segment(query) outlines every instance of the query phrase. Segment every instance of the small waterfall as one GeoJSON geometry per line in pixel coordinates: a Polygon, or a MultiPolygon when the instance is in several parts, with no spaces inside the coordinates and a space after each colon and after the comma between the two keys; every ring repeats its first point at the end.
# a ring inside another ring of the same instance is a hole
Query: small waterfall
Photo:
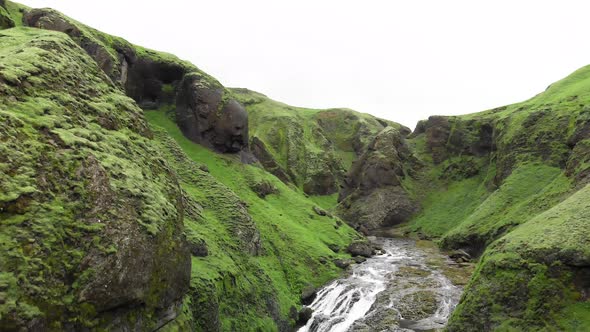
{"type": "MultiPolygon", "coordinates": [[[[310,306],[314,311],[312,318],[298,332],[323,332],[370,331],[387,322],[396,325],[397,330],[418,331],[443,328],[450,314],[458,302],[462,289],[454,285],[439,271],[427,264],[427,258],[433,258],[416,247],[414,241],[402,239],[387,239],[379,238],[375,240],[383,247],[385,253],[371,258],[363,263],[354,266],[349,276],[334,281],[321,289],[310,306]],[[422,301],[435,304],[423,307],[415,301],[422,301]]],[[[439,260],[444,261],[448,259],[437,253],[439,260]]]]}

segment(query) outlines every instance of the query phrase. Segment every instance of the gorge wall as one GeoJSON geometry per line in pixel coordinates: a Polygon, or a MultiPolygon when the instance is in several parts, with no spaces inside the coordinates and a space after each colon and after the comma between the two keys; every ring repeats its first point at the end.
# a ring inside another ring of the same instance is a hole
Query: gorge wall
{"type": "Polygon", "coordinates": [[[590,67],[582,68],[528,101],[464,116],[433,116],[419,123],[413,132],[398,124],[346,109],[315,110],[288,106],[246,89],[229,89],[193,65],[168,54],[149,50],[92,29],[51,9],[30,9],[9,1],[0,1],[0,174],[0,327],[4,330],[72,330],[89,329],[152,330],[291,330],[295,325],[303,291],[340,275],[336,260],[351,258],[342,249],[365,234],[380,233],[393,226],[411,236],[436,239],[444,249],[462,249],[478,260],[476,271],[448,327],[449,331],[572,329],[590,328],[590,204],[590,67]]]}

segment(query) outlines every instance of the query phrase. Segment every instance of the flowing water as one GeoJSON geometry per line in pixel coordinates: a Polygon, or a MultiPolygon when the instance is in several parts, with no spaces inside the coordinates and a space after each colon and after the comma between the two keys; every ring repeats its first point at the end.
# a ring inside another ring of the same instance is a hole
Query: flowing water
{"type": "Polygon", "coordinates": [[[354,265],[349,276],[336,280],[319,290],[315,299],[310,306],[314,311],[311,319],[298,331],[302,332],[387,331],[435,331],[444,327],[450,314],[458,302],[462,291],[461,286],[456,286],[441,272],[442,266],[455,264],[437,251],[422,249],[416,246],[416,242],[411,240],[378,238],[373,240],[383,247],[384,254],[375,256],[360,264],[354,265]]]}

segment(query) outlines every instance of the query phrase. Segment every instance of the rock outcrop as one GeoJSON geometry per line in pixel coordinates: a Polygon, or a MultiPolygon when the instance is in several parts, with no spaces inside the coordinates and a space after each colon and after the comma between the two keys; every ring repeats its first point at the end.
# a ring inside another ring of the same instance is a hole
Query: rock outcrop
{"type": "Polygon", "coordinates": [[[210,147],[222,153],[235,153],[246,149],[248,145],[248,114],[241,104],[232,99],[224,99],[224,88],[216,82],[207,81],[202,75],[194,73],[185,76],[181,83],[176,102],[176,122],[186,137],[196,142],[210,147]]]}
{"type": "Polygon", "coordinates": [[[6,8],[5,1],[0,1],[0,29],[4,29],[11,28],[15,26],[15,23],[11,16],[7,11],[6,8]]]}
{"type": "Polygon", "coordinates": [[[90,57],[66,35],[50,31],[16,28],[1,31],[3,46],[0,50],[0,141],[0,221],[0,285],[0,326],[2,330],[83,330],[88,329],[155,330],[175,317],[189,286],[190,256],[183,230],[183,209],[180,190],[176,177],[151,140],[152,134],[144,119],[142,110],[119,90],[90,57]]]}
{"type": "Polygon", "coordinates": [[[417,209],[417,205],[410,197],[408,193],[403,187],[402,183],[405,177],[410,176],[415,168],[420,167],[408,147],[402,134],[398,129],[387,127],[379,133],[369,145],[366,152],[354,163],[348,174],[343,188],[340,193],[338,212],[346,221],[357,229],[367,233],[383,227],[396,225],[408,220],[417,209]]]}
{"type": "Polygon", "coordinates": [[[251,130],[250,147],[252,152],[261,163],[263,167],[286,183],[291,183],[300,188],[308,195],[328,195],[338,193],[354,160],[361,156],[369,143],[376,134],[388,126],[393,126],[405,134],[410,133],[409,129],[395,123],[345,109],[311,110],[289,106],[272,100],[261,94],[245,89],[231,89],[234,95],[248,110],[251,130]]]}
{"type": "MultiPolygon", "coordinates": [[[[176,108],[176,120],[185,135],[191,140],[223,153],[236,153],[248,150],[248,116],[244,108],[237,102],[228,97],[229,93],[220,83],[191,64],[180,60],[173,56],[137,47],[117,37],[106,38],[103,34],[81,24],[52,9],[33,9],[25,13],[23,20],[25,25],[43,29],[63,32],[67,34],[90,55],[103,71],[116,83],[125,88],[126,94],[135,100],[142,109],[157,109],[161,107],[170,106],[176,108]]],[[[247,161],[254,161],[247,153],[241,158],[247,161]]]]}

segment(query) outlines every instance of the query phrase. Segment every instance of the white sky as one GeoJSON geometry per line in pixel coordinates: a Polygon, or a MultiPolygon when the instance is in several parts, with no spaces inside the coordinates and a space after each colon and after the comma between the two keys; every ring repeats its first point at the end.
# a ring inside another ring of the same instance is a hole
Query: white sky
{"type": "Polygon", "coordinates": [[[276,0],[140,1],[20,0],[31,7],[51,7],[100,30],[123,37],[133,43],[174,54],[193,63],[229,87],[246,87],[292,105],[317,108],[346,107],[396,121],[413,128],[418,120],[437,114],[449,115],[475,112],[527,99],[578,68],[590,63],[589,21],[590,1],[535,1],[373,0],[359,1],[337,0],[276,0]]]}

